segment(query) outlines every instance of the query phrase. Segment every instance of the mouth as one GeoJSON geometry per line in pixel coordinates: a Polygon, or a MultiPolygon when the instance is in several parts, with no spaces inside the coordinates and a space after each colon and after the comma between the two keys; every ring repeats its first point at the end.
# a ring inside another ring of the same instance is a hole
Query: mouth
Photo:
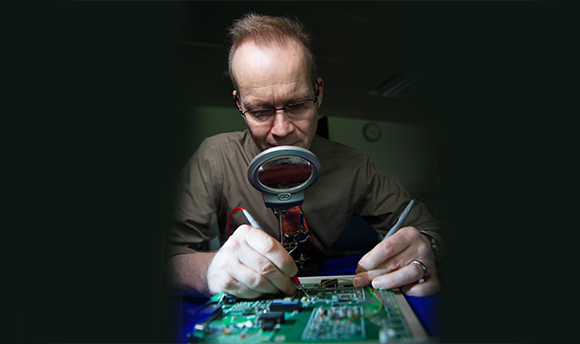
{"type": "Polygon", "coordinates": [[[270,148],[281,146],[301,146],[301,144],[300,142],[296,142],[294,143],[285,143],[277,144],[269,144],[270,148]]]}

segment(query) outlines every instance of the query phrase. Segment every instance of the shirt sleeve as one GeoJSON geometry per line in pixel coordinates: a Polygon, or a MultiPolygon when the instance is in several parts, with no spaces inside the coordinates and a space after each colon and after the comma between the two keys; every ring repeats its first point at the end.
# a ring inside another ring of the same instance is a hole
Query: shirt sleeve
{"type": "Polygon", "coordinates": [[[169,218],[169,224],[165,239],[165,258],[180,254],[196,252],[196,248],[202,242],[211,240],[215,236],[208,232],[211,222],[211,216],[216,210],[219,197],[220,179],[221,175],[217,166],[216,154],[212,154],[211,148],[205,140],[184,167],[176,179],[172,196],[172,206],[169,218]]]}
{"type": "MultiPolygon", "coordinates": [[[[358,215],[363,217],[375,230],[381,234],[386,234],[389,230],[397,221],[399,217],[412,199],[410,195],[398,181],[393,177],[377,168],[368,156],[364,156],[363,173],[361,173],[360,187],[364,195],[363,199],[357,211],[358,215]]],[[[436,238],[439,249],[437,260],[445,259],[442,251],[444,246],[444,242],[442,230],[443,226],[442,222],[433,218],[424,204],[417,200],[413,206],[402,226],[412,226],[423,232],[427,232],[432,237],[436,238]]]]}

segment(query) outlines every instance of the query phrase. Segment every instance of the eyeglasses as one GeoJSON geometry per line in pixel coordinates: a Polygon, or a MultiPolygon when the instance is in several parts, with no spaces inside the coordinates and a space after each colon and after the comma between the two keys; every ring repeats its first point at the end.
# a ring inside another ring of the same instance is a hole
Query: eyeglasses
{"type": "Polygon", "coordinates": [[[293,119],[298,119],[304,117],[314,109],[314,105],[317,101],[317,98],[299,101],[289,104],[281,108],[276,109],[274,108],[263,108],[251,110],[243,111],[239,108],[240,113],[245,117],[247,115],[252,120],[259,123],[269,123],[275,118],[276,112],[280,110],[284,110],[288,116],[293,119]]]}
{"type": "Polygon", "coordinates": [[[277,111],[284,110],[290,119],[299,119],[306,116],[308,114],[314,109],[317,101],[320,88],[317,81],[316,83],[319,87],[317,88],[314,99],[310,99],[298,101],[277,109],[273,108],[262,108],[244,111],[239,107],[237,105],[238,100],[236,95],[236,105],[239,111],[244,117],[248,117],[256,123],[265,124],[272,122],[275,117],[277,111]]]}

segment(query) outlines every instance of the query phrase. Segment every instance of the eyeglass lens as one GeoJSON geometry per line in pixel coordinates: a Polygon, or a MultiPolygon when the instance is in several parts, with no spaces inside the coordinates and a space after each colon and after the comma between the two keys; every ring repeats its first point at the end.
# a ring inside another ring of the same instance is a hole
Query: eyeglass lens
{"type": "Polygon", "coordinates": [[[277,110],[284,110],[289,117],[293,118],[297,118],[301,117],[305,115],[311,110],[314,103],[316,99],[312,100],[307,100],[294,103],[288,105],[282,108],[278,109],[260,109],[252,110],[245,112],[249,115],[254,119],[259,122],[266,122],[272,119],[275,115],[277,110]]]}

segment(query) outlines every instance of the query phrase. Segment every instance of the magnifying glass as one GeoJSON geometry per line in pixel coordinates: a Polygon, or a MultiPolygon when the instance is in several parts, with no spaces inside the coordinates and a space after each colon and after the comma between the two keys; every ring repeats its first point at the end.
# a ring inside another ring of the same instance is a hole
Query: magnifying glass
{"type": "MultiPolygon", "coordinates": [[[[259,154],[251,161],[247,171],[249,181],[258,191],[262,192],[266,207],[271,208],[278,219],[281,244],[291,253],[300,247],[300,258],[296,260],[302,268],[307,258],[304,253],[304,246],[311,235],[300,226],[298,236],[285,243],[282,215],[290,208],[301,205],[304,201],[305,191],[317,181],[321,172],[321,167],[318,159],[313,153],[306,149],[293,146],[278,146],[264,151],[259,154]]],[[[300,213],[300,223],[302,223],[302,213],[300,213]]]]}
{"type": "Polygon", "coordinates": [[[321,168],[319,160],[313,153],[306,149],[293,146],[278,146],[264,151],[257,155],[251,162],[247,171],[249,181],[256,189],[262,192],[266,207],[277,209],[283,211],[295,206],[302,205],[306,189],[313,185],[318,179],[321,172],[321,168]]]}

